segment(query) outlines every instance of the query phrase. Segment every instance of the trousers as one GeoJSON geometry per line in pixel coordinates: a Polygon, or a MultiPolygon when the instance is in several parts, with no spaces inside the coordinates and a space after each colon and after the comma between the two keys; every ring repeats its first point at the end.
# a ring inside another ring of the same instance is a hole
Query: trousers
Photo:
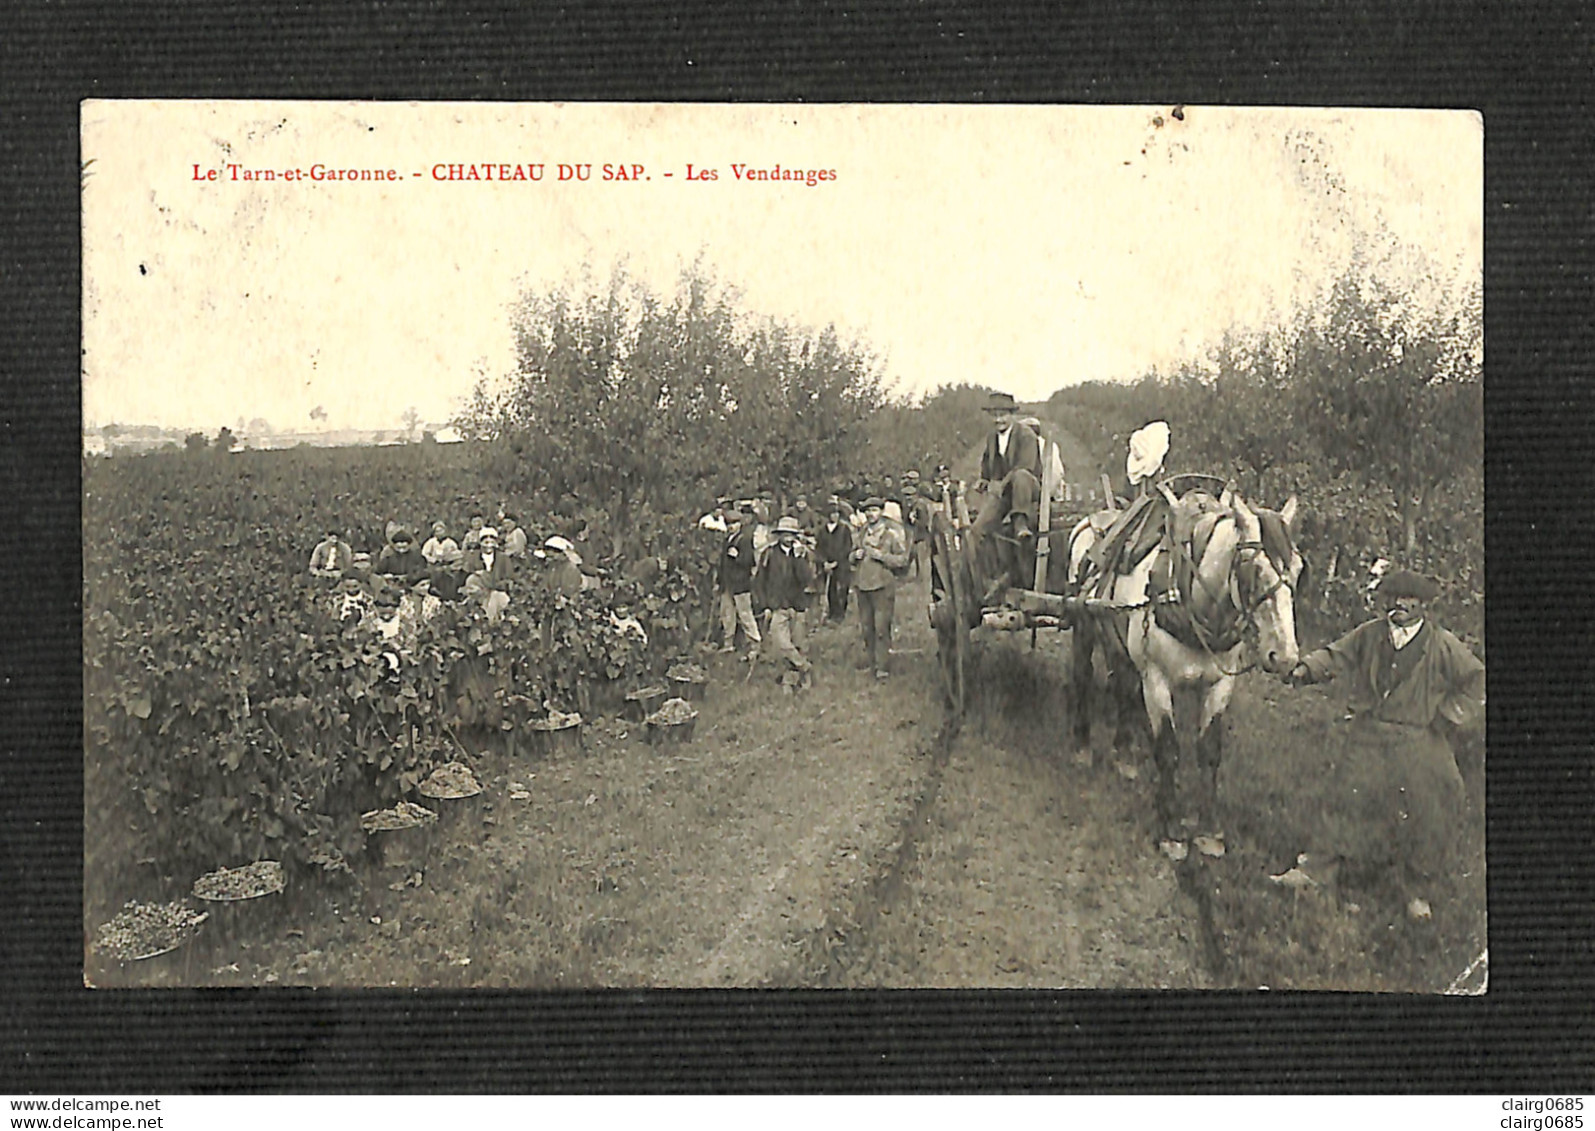
{"type": "Polygon", "coordinates": [[[848,562],[844,561],[835,564],[830,568],[826,589],[827,609],[830,619],[837,622],[844,620],[847,612],[851,582],[851,568],[848,562]]]}
{"type": "Polygon", "coordinates": [[[1040,483],[1034,474],[1023,468],[1016,468],[998,483],[991,484],[971,527],[969,540],[977,567],[987,580],[1004,575],[1014,584],[1026,587],[1031,579],[1020,576],[1022,564],[1018,548],[1006,541],[990,537],[1010,514],[1026,515],[1030,531],[1035,532],[1039,519],[1040,483]]]}
{"type": "Polygon", "coordinates": [[[769,637],[777,654],[782,657],[797,671],[806,672],[813,666],[803,653],[805,634],[805,614],[801,611],[790,609],[776,609],[771,611],[769,625],[769,637]]]}
{"type": "Polygon", "coordinates": [[[733,595],[722,591],[720,598],[720,615],[724,646],[734,646],[736,627],[740,623],[751,649],[763,642],[758,624],[753,614],[750,593],[746,592],[733,595]]]}
{"type": "Polygon", "coordinates": [[[888,659],[892,641],[892,626],[896,592],[896,581],[890,581],[880,589],[859,591],[859,610],[866,659],[875,672],[889,671],[888,659]]]}

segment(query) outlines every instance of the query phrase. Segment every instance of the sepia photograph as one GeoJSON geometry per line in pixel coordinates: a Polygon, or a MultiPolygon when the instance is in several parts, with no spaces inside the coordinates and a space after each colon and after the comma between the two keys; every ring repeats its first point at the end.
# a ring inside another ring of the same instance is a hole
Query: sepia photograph
{"type": "Polygon", "coordinates": [[[813,988],[1297,990],[1472,996],[1487,993],[1483,327],[1484,118],[1475,111],[1280,107],[165,101],[82,103],[83,980],[87,987],[813,988]]]}

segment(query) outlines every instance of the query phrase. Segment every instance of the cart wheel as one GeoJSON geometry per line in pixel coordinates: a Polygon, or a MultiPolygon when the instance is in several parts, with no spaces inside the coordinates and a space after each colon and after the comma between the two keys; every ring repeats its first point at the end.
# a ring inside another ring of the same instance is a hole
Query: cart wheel
{"type": "Polygon", "coordinates": [[[962,719],[967,705],[967,680],[970,667],[970,613],[972,608],[971,581],[956,533],[945,516],[938,515],[931,537],[933,592],[939,588],[941,595],[936,623],[938,658],[942,677],[945,702],[955,726],[962,719]]]}

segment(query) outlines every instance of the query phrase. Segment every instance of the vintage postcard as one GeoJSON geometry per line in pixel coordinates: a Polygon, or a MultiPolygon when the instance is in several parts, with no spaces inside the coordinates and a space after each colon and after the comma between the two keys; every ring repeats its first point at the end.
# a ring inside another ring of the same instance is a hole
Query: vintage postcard
{"type": "Polygon", "coordinates": [[[1480,994],[1488,979],[1484,869],[1483,120],[1476,112],[1179,106],[727,105],[90,101],[82,105],[85,982],[105,986],[1281,988],[1480,994]]]}

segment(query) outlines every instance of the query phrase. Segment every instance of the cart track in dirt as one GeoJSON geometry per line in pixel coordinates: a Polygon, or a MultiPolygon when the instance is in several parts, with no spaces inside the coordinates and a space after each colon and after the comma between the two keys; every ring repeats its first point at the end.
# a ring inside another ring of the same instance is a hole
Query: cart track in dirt
{"type": "Polygon", "coordinates": [[[1055,638],[1030,655],[1013,641],[987,642],[977,675],[985,692],[956,735],[942,731],[921,791],[908,813],[896,852],[865,889],[853,914],[857,934],[834,952],[823,984],[840,987],[1202,988],[1214,983],[1209,966],[1217,952],[1200,882],[1183,882],[1179,871],[1154,850],[1150,831],[1150,767],[1123,765],[1101,757],[1095,767],[1080,767],[1063,756],[1066,713],[1058,664],[1068,640],[1055,638]]]}

